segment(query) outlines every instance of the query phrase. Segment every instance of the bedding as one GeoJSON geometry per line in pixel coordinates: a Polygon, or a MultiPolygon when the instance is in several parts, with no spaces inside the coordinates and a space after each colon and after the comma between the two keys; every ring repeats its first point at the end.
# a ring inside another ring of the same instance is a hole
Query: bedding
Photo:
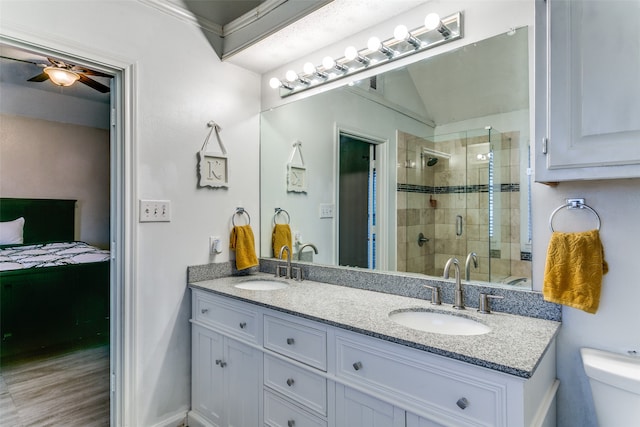
{"type": "Polygon", "coordinates": [[[16,270],[30,268],[38,268],[56,266],[108,261],[110,256],[110,251],[100,249],[82,242],[62,242],[57,243],[17,246],[0,249],[0,271],[16,270]]]}

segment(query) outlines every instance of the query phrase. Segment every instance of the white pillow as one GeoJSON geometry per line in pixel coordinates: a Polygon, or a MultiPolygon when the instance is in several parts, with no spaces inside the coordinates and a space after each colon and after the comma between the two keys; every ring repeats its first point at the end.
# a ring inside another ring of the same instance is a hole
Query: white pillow
{"type": "Polygon", "coordinates": [[[0,245],[15,244],[23,244],[23,229],[25,221],[24,217],[21,217],[15,220],[6,222],[0,222],[0,245]]]}

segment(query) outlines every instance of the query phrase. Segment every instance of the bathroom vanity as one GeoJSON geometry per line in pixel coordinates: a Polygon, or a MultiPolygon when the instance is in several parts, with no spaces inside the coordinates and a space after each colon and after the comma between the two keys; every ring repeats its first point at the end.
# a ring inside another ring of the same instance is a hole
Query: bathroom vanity
{"type": "Polygon", "coordinates": [[[272,275],[260,273],[256,275],[232,277],[192,282],[192,409],[189,414],[189,426],[216,426],[353,427],[390,426],[394,427],[461,426],[550,426],[555,424],[555,338],[560,322],[501,313],[481,314],[472,308],[463,311],[453,310],[450,305],[434,306],[425,300],[311,281],[284,281],[285,288],[270,290],[248,290],[235,287],[248,280],[275,280],[272,275]],[[393,321],[388,314],[400,310],[437,312],[450,316],[461,316],[486,326],[491,331],[478,335],[450,335],[416,330],[393,321]]]}

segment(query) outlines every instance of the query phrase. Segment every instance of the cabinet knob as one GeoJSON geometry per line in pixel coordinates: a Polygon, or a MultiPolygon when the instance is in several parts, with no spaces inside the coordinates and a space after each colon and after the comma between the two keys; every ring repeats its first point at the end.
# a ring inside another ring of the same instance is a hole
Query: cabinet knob
{"type": "Polygon", "coordinates": [[[294,427],[295,425],[295,420],[288,420],[287,425],[289,427],[294,427]]]}
{"type": "Polygon", "coordinates": [[[209,310],[208,308],[202,308],[201,311],[202,314],[206,314],[209,310]]]}
{"type": "Polygon", "coordinates": [[[243,329],[247,326],[246,322],[241,322],[239,325],[240,328],[243,329]]]}
{"type": "Polygon", "coordinates": [[[286,380],[287,385],[291,387],[294,383],[295,382],[293,378],[289,378],[288,380],[287,378],[287,382],[286,380]]]}
{"type": "Polygon", "coordinates": [[[363,366],[362,363],[358,361],[358,362],[353,363],[353,368],[357,371],[361,369],[362,369],[363,366]]]}
{"type": "Polygon", "coordinates": [[[286,342],[288,345],[293,345],[295,341],[294,338],[288,338],[287,337],[286,342]]]}
{"type": "Polygon", "coordinates": [[[216,365],[218,365],[222,368],[223,368],[228,364],[220,359],[216,359],[218,360],[215,360],[216,365]]]}
{"type": "Polygon", "coordinates": [[[456,403],[458,407],[464,410],[465,409],[469,406],[469,402],[467,398],[463,397],[459,399],[458,400],[456,403]]]}

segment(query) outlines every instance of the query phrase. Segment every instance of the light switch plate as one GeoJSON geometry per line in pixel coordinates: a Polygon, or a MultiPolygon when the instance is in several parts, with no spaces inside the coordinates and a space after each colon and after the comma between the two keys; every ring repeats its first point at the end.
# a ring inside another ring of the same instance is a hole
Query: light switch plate
{"type": "Polygon", "coordinates": [[[171,201],[167,200],[140,200],[139,219],[140,222],[167,222],[171,221],[171,201]]]}
{"type": "Polygon", "coordinates": [[[320,204],[320,209],[319,207],[320,215],[319,213],[320,218],[333,218],[334,216],[334,205],[332,204],[320,204]]]}

